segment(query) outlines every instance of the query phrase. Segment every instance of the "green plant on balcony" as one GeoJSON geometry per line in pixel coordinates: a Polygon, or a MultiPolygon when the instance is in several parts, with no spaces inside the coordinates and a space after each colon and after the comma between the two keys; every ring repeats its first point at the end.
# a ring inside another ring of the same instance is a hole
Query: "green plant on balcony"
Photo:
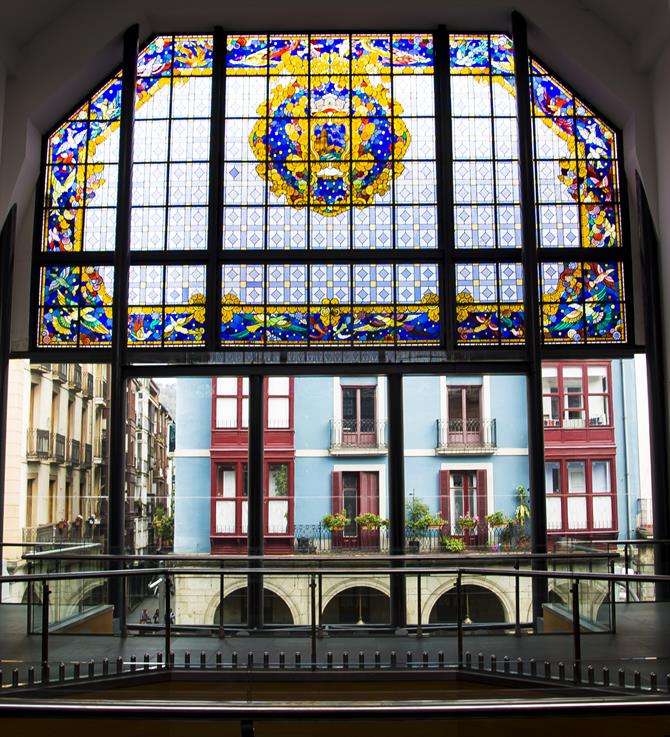
{"type": "Polygon", "coordinates": [[[351,520],[342,512],[338,512],[334,514],[328,514],[322,518],[321,523],[323,526],[331,532],[342,531],[346,525],[350,523],[351,520]]]}
{"type": "Polygon", "coordinates": [[[363,530],[377,530],[383,527],[387,527],[389,523],[389,520],[381,517],[373,513],[365,513],[355,517],[354,520],[363,530]]]}
{"type": "Polygon", "coordinates": [[[153,518],[153,524],[159,540],[157,545],[161,547],[172,544],[174,536],[174,515],[166,512],[163,507],[158,506],[153,518]]]}
{"type": "Polygon", "coordinates": [[[466,547],[465,542],[461,539],[447,536],[440,538],[440,548],[446,552],[453,553],[460,553],[464,551],[466,547]]]}
{"type": "Polygon", "coordinates": [[[474,530],[477,526],[479,522],[479,518],[475,516],[468,515],[458,516],[457,523],[460,528],[464,530],[474,530]]]}
{"type": "Polygon", "coordinates": [[[530,518],[530,509],[528,504],[529,498],[527,488],[522,485],[518,485],[516,488],[517,500],[518,504],[515,510],[514,517],[518,526],[523,528],[530,518]]]}
{"type": "Polygon", "coordinates": [[[511,520],[502,512],[497,511],[487,515],[486,520],[489,526],[490,527],[495,529],[498,528],[505,528],[511,520]]]}

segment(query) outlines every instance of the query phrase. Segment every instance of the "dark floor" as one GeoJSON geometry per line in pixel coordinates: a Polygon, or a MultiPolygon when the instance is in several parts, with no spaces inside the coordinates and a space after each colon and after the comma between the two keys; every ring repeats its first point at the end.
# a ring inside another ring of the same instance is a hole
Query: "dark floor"
{"type": "MultiPolygon", "coordinates": [[[[659,687],[665,690],[670,667],[670,603],[617,604],[617,634],[581,634],[583,674],[589,665],[594,666],[596,682],[601,680],[603,666],[609,667],[611,683],[619,683],[618,669],[626,670],[626,684],[633,685],[635,671],[639,671],[644,685],[648,685],[650,673],[657,673],[659,687]]],[[[344,652],[348,653],[349,669],[359,669],[359,653],[363,653],[366,668],[374,667],[375,652],[379,652],[382,666],[389,666],[395,651],[397,666],[404,667],[410,652],[415,667],[423,665],[423,653],[427,652],[429,665],[437,665],[441,650],[446,666],[457,661],[457,637],[434,634],[423,636],[372,633],[357,636],[331,633],[317,640],[317,662],[326,666],[328,651],[332,653],[334,667],[342,666],[344,652]]],[[[200,668],[201,652],[205,653],[208,666],[214,666],[217,651],[222,653],[224,666],[229,668],[236,651],[240,669],[247,667],[248,653],[253,653],[254,668],[263,668],[264,653],[268,653],[270,667],[276,667],[283,651],[287,669],[295,667],[296,653],[300,653],[302,668],[310,664],[311,642],[305,635],[290,637],[268,633],[254,633],[250,635],[231,634],[222,639],[214,636],[174,635],[171,644],[177,666],[183,665],[185,652],[191,652],[191,668],[200,668]]],[[[553,675],[557,674],[559,661],[564,663],[568,680],[572,677],[574,654],[572,634],[511,634],[471,633],[464,636],[464,650],[472,653],[473,668],[478,666],[478,654],[482,653],[488,670],[491,654],[496,656],[498,670],[503,671],[505,655],[511,660],[511,672],[516,672],[516,658],[523,658],[525,673],[529,671],[531,658],[536,659],[538,673],[544,673],[544,661],[551,662],[553,675]]],[[[165,649],[162,635],[133,635],[126,637],[99,635],[53,635],[49,636],[49,661],[54,672],[60,662],[66,663],[68,676],[73,662],[96,661],[96,671],[100,670],[102,658],[108,658],[113,672],[118,656],[128,663],[133,655],[141,664],[146,652],[154,662],[157,654],[165,649]]],[[[38,670],[41,657],[41,636],[26,634],[25,607],[18,605],[0,605],[0,664],[6,684],[14,667],[19,669],[23,680],[23,671],[32,664],[38,670]]]]}

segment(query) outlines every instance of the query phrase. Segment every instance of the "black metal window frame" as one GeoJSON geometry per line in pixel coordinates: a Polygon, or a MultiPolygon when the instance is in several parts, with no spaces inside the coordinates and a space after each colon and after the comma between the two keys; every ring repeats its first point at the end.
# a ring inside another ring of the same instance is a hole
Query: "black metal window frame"
{"type": "MultiPolygon", "coordinates": [[[[632,265],[626,185],[623,167],[621,132],[598,111],[589,106],[617,135],[622,245],[617,249],[537,249],[536,211],[531,109],[519,99],[527,74],[531,54],[514,43],[517,96],[522,221],[532,215],[534,239],[525,228],[522,248],[457,249],[455,244],[449,35],[464,33],[443,27],[433,29],[438,222],[438,249],[348,250],[223,251],[223,182],[227,35],[219,26],[213,30],[214,48],[212,86],[207,250],[161,251],[130,251],[129,240],[134,99],[122,108],[116,246],[113,252],[42,252],[42,232],[46,162],[43,166],[37,190],[33,252],[29,355],[43,357],[51,353],[66,361],[120,361],[125,367],[140,363],[170,363],[186,367],[199,364],[230,364],[291,365],[298,372],[309,364],[337,367],[343,363],[397,365],[417,363],[438,371],[454,362],[483,363],[499,360],[524,363],[532,359],[534,343],[542,328],[538,300],[538,267],[543,261],[598,258],[621,262],[630,283],[632,265]],[[441,346],[413,346],[390,348],[310,348],[287,346],[278,349],[220,345],[220,319],[221,268],[223,264],[322,263],[326,262],[356,264],[374,263],[406,264],[439,263],[441,346]],[[199,348],[128,348],[126,331],[118,328],[127,324],[128,267],[146,264],[207,265],[205,345],[199,348]],[[37,347],[39,280],[40,268],[56,265],[82,265],[93,264],[115,266],[113,341],[119,348],[74,349],[37,347]],[[455,327],[456,313],[455,274],[456,264],[483,262],[497,264],[523,262],[526,340],[524,345],[495,347],[457,344],[455,327]]],[[[552,359],[620,356],[635,353],[633,306],[629,288],[624,295],[627,324],[626,342],[614,344],[564,345],[537,345],[542,355],[552,359]]],[[[124,58],[122,79],[136,78],[137,45],[124,58]]],[[[47,144],[56,127],[44,136],[42,162],[46,161],[47,144]]],[[[158,36],[179,34],[153,34],[142,47],[158,36]]],[[[511,35],[509,30],[485,32],[511,35]]],[[[546,64],[542,66],[564,84],[546,64]]],[[[108,78],[119,74],[118,68],[108,78]]]]}

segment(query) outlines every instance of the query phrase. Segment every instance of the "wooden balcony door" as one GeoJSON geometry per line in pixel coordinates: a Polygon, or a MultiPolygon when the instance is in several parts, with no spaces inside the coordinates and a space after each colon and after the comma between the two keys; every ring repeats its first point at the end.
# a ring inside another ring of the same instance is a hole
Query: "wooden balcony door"
{"type": "Polygon", "coordinates": [[[333,488],[332,509],[333,513],[342,511],[351,522],[340,532],[332,532],[332,542],[334,547],[369,548],[379,548],[379,530],[364,530],[355,521],[356,516],[367,513],[379,515],[379,477],[378,472],[356,471],[352,472],[333,472],[332,484],[333,488]]]}
{"type": "Polygon", "coordinates": [[[467,386],[463,387],[448,387],[448,444],[462,446],[477,445],[481,444],[482,436],[481,407],[481,392],[479,386],[467,386]]]}
{"type": "Polygon", "coordinates": [[[342,444],[347,446],[370,447],[376,445],[376,387],[372,386],[365,387],[342,387],[343,405],[343,421],[342,444]]]}

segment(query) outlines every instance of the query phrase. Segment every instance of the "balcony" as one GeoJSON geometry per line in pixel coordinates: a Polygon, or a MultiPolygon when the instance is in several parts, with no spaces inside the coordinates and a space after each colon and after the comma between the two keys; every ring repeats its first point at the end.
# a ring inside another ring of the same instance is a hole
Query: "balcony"
{"type": "Polygon", "coordinates": [[[87,372],[84,379],[83,384],[84,396],[88,398],[92,398],[94,393],[94,382],[93,375],[89,372],[87,372]]]}
{"type": "Polygon", "coordinates": [[[341,456],[364,455],[370,456],[387,454],[386,431],[386,421],[370,420],[331,420],[330,426],[331,436],[329,451],[331,455],[341,456]]]}
{"type": "Polygon", "coordinates": [[[93,457],[95,463],[104,463],[107,453],[107,442],[105,438],[95,440],[94,448],[93,457]]]}
{"type": "Polygon", "coordinates": [[[46,430],[31,428],[28,429],[26,456],[28,460],[45,460],[49,458],[50,454],[50,432],[46,430]]]}
{"type": "Polygon", "coordinates": [[[71,440],[69,444],[69,460],[70,464],[74,465],[79,466],[81,462],[81,445],[80,441],[76,440],[71,440]]]}
{"type": "Polygon", "coordinates": [[[73,364],[68,368],[70,368],[69,375],[69,381],[72,388],[76,391],[80,391],[82,388],[82,370],[81,365],[77,364],[73,364]]]}
{"type": "Polygon", "coordinates": [[[63,383],[67,382],[68,378],[67,365],[60,363],[52,364],[52,373],[54,381],[58,381],[63,383]]]}
{"type": "Polygon", "coordinates": [[[66,454],[66,437],[56,432],[53,436],[52,456],[54,461],[58,463],[64,463],[66,454]]]}
{"type": "Polygon", "coordinates": [[[437,440],[436,451],[437,455],[470,454],[492,454],[497,450],[496,419],[477,419],[464,419],[437,420],[437,440]]]}
{"type": "Polygon", "coordinates": [[[92,449],[92,445],[88,442],[84,447],[84,455],[82,463],[82,468],[87,469],[91,468],[93,455],[92,449]]]}
{"type": "Polygon", "coordinates": [[[95,383],[95,393],[94,400],[98,402],[105,403],[108,398],[108,388],[107,381],[103,379],[98,379],[95,383]]]}
{"type": "Polygon", "coordinates": [[[45,374],[51,371],[51,363],[31,363],[30,367],[32,371],[36,371],[45,374]]]}

